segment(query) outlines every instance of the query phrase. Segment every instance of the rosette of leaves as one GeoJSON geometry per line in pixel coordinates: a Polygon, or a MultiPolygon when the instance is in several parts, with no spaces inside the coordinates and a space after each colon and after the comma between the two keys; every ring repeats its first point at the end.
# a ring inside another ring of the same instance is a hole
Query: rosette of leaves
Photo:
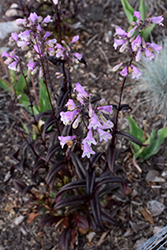
{"type": "Polygon", "coordinates": [[[139,69],[142,73],[142,75],[138,84],[137,89],[140,92],[144,92],[145,96],[141,101],[141,105],[143,103],[148,103],[149,105],[149,111],[155,114],[155,113],[164,115],[166,118],[167,112],[167,60],[167,38],[165,37],[163,41],[158,45],[162,45],[162,49],[159,53],[159,56],[158,56],[153,60],[148,63],[144,58],[141,59],[141,63],[138,67],[139,69]]]}

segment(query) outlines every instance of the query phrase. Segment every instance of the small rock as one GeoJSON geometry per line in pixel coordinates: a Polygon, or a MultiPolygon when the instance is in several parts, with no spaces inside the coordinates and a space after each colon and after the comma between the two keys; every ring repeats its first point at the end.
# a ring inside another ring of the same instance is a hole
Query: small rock
{"type": "Polygon", "coordinates": [[[21,224],[25,217],[21,215],[20,216],[15,218],[14,223],[16,226],[20,224],[21,224]]]}
{"type": "Polygon", "coordinates": [[[135,246],[134,244],[134,249],[136,250],[144,244],[147,240],[147,239],[143,237],[143,238],[140,239],[136,241],[135,246]]]}
{"type": "Polygon", "coordinates": [[[155,200],[152,200],[147,203],[147,208],[151,213],[153,216],[157,216],[159,215],[164,211],[165,207],[163,204],[155,200]]]}
{"type": "Polygon", "coordinates": [[[11,21],[9,22],[1,22],[0,25],[0,39],[3,40],[10,34],[13,32],[18,32],[21,28],[17,25],[15,21],[11,21]]]}
{"type": "Polygon", "coordinates": [[[14,16],[18,15],[18,11],[15,9],[19,7],[18,6],[16,3],[12,3],[14,4],[11,4],[10,8],[6,11],[5,15],[8,17],[14,16]]]}
{"type": "Polygon", "coordinates": [[[146,179],[147,182],[157,182],[155,183],[160,182],[165,182],[165,179],[161,177],[160,176],[159,172],[155,170],[150,170],[147,174],[145,179],[146,179]]]}
{"type": "Polygon", "coordinates": [[[156,234],[161,230],[162,230],[162,227],[155,226],[153,230],[153,233],[156,234]]]}
{"type": "Polygon", "coordinates": [[[96,234],[95,232],[91,232],[87,234],[86,237],[87,238],[90,243],[96,234]]]}

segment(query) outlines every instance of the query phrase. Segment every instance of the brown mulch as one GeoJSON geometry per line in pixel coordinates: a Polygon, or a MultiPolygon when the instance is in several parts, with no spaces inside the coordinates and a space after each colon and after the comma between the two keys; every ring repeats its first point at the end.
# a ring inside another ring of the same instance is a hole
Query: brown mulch
{"type": "MultiPolygon", "coordinates": [[[[116,198],[124,202],[125,206],[119,209],[117,215],[121,223],[121,228],[113,227],[106,234],[96,233],[93,239],[89,243],[86,237],[80,234],[78,245],[74,249],[89,249],[120,250],[136,249],[137,240],[147,239],[153,235],[155,227],[163,227],[167,225],[166,209],[162,214],[153,218],[153,224],[142,215],[141,211],[146,208],[147,202],[151,200],[157,200],[167,206],[167,198],[166,193],[167,185],[164,183],[148,183],[145,178],[149,170],[153,169],[158,171],[160,174],[167,169],[167,140],[163,143],[158,154],[151,158],[150,160],[143,163],[139,163],[142,173],[139,173],[132,163],[132,155],[129,146],[126,141],[120,140],[118,146],[124,148],[125,152],[121,155],[120,162],[123,166],[129,180],[127,192],[124,194],[117,193],[116,198]]],[[[113,74],[110,69],[126,57],[113,49],[113,36],[117,25],[126,30],[128,27],[128,23],[122,8],[120,1],[87,0],[76,18],[74,19],[73,23],[81,22],[82,26],[78,29],[71,32],[80,35],[80,45],[77,50],[82,53],[87,63],[87,68],[80,67],[72,73],[74,83],[78,81],[91,93],[100,95],[109,104],[118,104],[120,87],[122,78],[117,73],[113,74]]],[[[0,196],[0,250],[54,250],[58,249],[58,234],[54,226],[49,228],[39,228],[37,217],[32,222],[28,223],[28,214],[33,213],[33,209],[24,206],[24,199],[15,190],[11,181],[9,171],[13,164],[12,154],[17,150],[21,140],[18,131],[14,113],[19,113],[21,107],[14,107],[12,97],[0,89],[0,196]]],[[[163,119],[157,114],[150,116],[149,109],[149,104],[139,106],[132,114],[138,124],[143,128],[143,119],[146,119],[147,128],[147,132],[150,133],[152,128],[158,129],[163,126],[163,119]]],[[[133,83],[129,77],[124,93],[123,103],[129,104],[133,110],[139,104],[141,95],[135,91],[133,83]]],[[[161,6],[161,1],[157,1],[152,11],[152,15],[163,14],[167,9],[167,5],[163,4],[164,10],[161,6]]],[[[156,42],[160,39],[162,32],[162,28],[156,27],[152,35],[156,42]]],[[[121,115],[119,123],[121,129],[126,129],[128,123],[125,115],[121,115]]],[[[1,75],[6,74],[1,64],[1,75]]],[[[2,6],[5,11],[5,1],[2,1],[2,6]]],[[[6,42],[1,41],[1,46],[6,46],[6,42]]],[[[4,21],[1,17],[0,21],[4,21]]]]}

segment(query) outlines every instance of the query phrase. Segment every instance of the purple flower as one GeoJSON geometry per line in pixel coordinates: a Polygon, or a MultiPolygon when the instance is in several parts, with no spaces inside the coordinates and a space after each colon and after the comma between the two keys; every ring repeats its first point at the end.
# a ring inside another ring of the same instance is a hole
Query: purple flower
{"type": "Polygon", "coordinates": [[[34,68],[38,63],[37,62],[33,62],[31,59],[27,65],[28,69],[28,70],[32,71],[34,68]]]}
{"type": "Polygon", "coordinates": [[[127,66],[119,73],[123,76],[126,77],[128,74],[128,70],[127,66]]]}
{"type": "Polygon", "coordinates": [[[70,43],[74,43],[79,40],[79,35],[76,36],[75,35],[70,43]]]}
{"type": "Polygon", "coordinates": [[[138,48],[135,59],[137,60],[135,61],[140,61],[141,57],[141,48],[138,48]]]}
{"type": "Polygon", "coordinates": [[[25,41],[18,41],[17,44],[17,46],[22,48],[23,49],[27,47],[28,43],[25,41]]]}
{"type": "Polygon", "coordinates": [[[44,39],[48,38],[51,34],[51,32],[50,31],[46,31],[46,32],[43,38],[44,39]]]}
{"type": "Polygon", "coordinates": [[[112,135],[109,133],[105,131],[100,128],[97,129],[99,136],[100,140],[99,138],[100,142],[102,142],[102,140],[106,141],[106,142],[112,138],[112,135]]]}
{"type": "Polygon", "coordinates": [[[144,50],[146,57],[146,61],[150,61],[155,58],[155,55],[149,50],[151,49],[146,47],[144,50]]]}
{"type": "Polygon", "coordinates": [[[127,37],[127,33],[122,29],[119,27],[116,28],[116,33],[113,35],[116,36],[117,35],[123,37],[123,38],[127,37]]]}
{"type": "Polygon", "coordinates": [[[100,120],[103,125],[102,125],[98,128],[105,129],[112,129],[114,125],[113,122],[109,121],[111,120],[106,120],[103,116],[100,120]]]}
{"type": "Polygon", "coordinates": [[[54,44],[58,42],[57,41],[56,39],[51,39],[47,41],[46,44],[50,47],[54,47],[54,44]]]}
{"type": "Polygon", "coordinates": [[[55,5],[59,4],[58,3],[58,0],[52,0],[55,5]]]}
{"type": "Polygon", "coordinates": [[[141,20],[141,16],[140,11],[138,12],[139,11],[134,11],[134,13],[133,17],[134,15],[137,19],[141,20]]]}
{"type": "Polygon", "coordinates": [[[80,101],[81,104],[84,105],[84,103],[83,99],[88,97],[89,95],[88,94],[82,86],[78,83],[77,84],[76,82],[75,87],[73,91],[75,92],[76,90],[78,92],[77,96],[77,100],[80,101]]]}
{"type": "Polygon", "coordinates": [[[90,117],[90,122],[88,126],[88,130],[89,129],[93,128],[95,130],[97,130],[95,129],[101,126],[101,124],[98,119],[93,109],[93,114],[91,118],[90,117]]]}
{"type": "Polygon", "coordinates": [[[28,20],[19,18],[18,20],[17,18],[15,22],[18,24],[16,25],[24,25],[28,22],[26,21],[28,20]]]}
{"type": "Polygon", "coordinates": [[[124,39],[116,39],[115,37],[114,41],[114,45],[113,45],[115,49],[116,50],[118,46],[122,45],[125,41],[124,39]]]}
{"type": "Polygon", "coordinates": [[[80,123],[81,119],[81,115],[79,114],[73,123],[72,127],[74,128],[72,129],[76,129],[77,128],[79,123],[80,123]]]}
{"type": "Polygon", "coordinates": [[[69,99],[65,106],[69,109],[67,110],[72,110],[76,109],[76,106],[73,100],[71,99],[69,99]]]}
{"type": "Polygon", "coordinates": [[[152,17],[151,20],[153,23],[158,24],[163,26],[165,25],[161,22],[165,19],[161,16],[163,15],[156,17],[152,17]]]}
{"type": "Polygon", "coordinates": [[[90,147],[91,145],[92,144],[96,145],[97,143],[94,138],[92,133],[92,129],[91,128],[87,134],[86,138],[82,140],[82,144],[86,144],[85,143],[89,145],[90,147]]]}
{"type": "Polygon", "coordinates": [[[18,36],[16,32],[15,32],[11,34],[11,38],[17,42],[18,40],[18,36]]]}
{"type": "Polygon", "coordinates": [[[60,118],[64,125],[70,125],[74,120],[74,119],[76,116],[80,111],[80,109],[76,110],[64,112],[61,112],[60,114],[61,118],[60,118]]]}
{"type": "Polygon", "coordinates": [[[25,30],[24,32],[20,32],[18,36],[19,36],[19,38],[23,41],[28,41],[30,37],[31,33],[31,31],[29,30],[25,30]]]}
{"type": "Polygon", "coordinates": [[[73,144],[72,140],[76,138],[75,134],[74,136],[64,136],[66,137],[62,136],[58,136],[59,141],[60,139],[60,144],[63,149],[65,144],[67,144],[69,147],[73,145],[73,144]]]}
{"type": "Polygon", "coordinates": [[[135,27],[131,29],[128,33],[128,37],[130,38],[134,33],[137,28],[137,24],[135,27]]]}
{"type": "Polygon", "coordinates": [[[37,53],[41,55],[41,49],[39,44],[35,44],[34,47],[34,49],[37,53]]]}
{"type": "Polygon", "coordinates": [[[121,67],[123,63],[122,62],[112,68],[112,71],[115,72],[116,71],[121,67]]]}
{"type": "Polygon", "coordinates": [[[141,45],[141,38],[139,33],[135,40],[131,43],[132,49],[133,51],[137,51],[137,50],[141,45]]]}
{"type": "Polygon", "coordinates": [[[125,41],[123,45],[120,47],[119,52],[122,52],[120,53],[124,52],[127,47],[128,43],[128,41],[125,41]]]}
{"type": "Polygon", "coordinates": [[[133,70],[132,75],[132,79],[136,78],[138,81],[139,77],[143,74],[133,65],[131,65],[131,66],[133,70]]]}
{"type": "Polygon", "coordinates": [[[159,54],[159,50],[163,49],[161,48],[163,47],[154,43],[147,43],[147,45],[149,45],[151,49],[152,49],[158,53],[156,54],[159,54]]]}
{"type": "Polygon", "coordinates": [[[81,60],[82,56],[82,55],[76,52],[77,53],[72,53],[72,54],[77,60],[81,60]]]}
{"type": "Polygon", "coordinates": [[[46,16],[42,22],[43,23],[48,23],[52,21],[51,18],[51,16],[49,14],[47,17],[46,16]]]}
{"type": "Polygon", "coordinates": [[[89,145],[85,143],[83,145],[83,153],[81,157],[84,158],[86,155],[89,159],[91,155],[91,154],[95,154],[95,152],[91,149],[93,148],[89,147],[89,145]]]}
{"type": "Polygon", "coordinates": [[[15,61],[8,65],[8,68],[12,70],[17,71],[17,67],[18,61],[15,61]]]}
{"type": "Polygon", "coordinates": [[[42,21],[42,17],[37,15],[35,12],[34,13],[30,13],[30,16],[28,18],[29,21],[33,23],[31,24],[35,24],[37,22],[35,21],[41,22],[42,21]]]}
{"type": "Polygon", "coordinates": [[[111,114],[112,113],[112,109],[113,109],[112,105],[107,105],[109,106],[97,107],[98,110],[106,114],[111,114]]]}

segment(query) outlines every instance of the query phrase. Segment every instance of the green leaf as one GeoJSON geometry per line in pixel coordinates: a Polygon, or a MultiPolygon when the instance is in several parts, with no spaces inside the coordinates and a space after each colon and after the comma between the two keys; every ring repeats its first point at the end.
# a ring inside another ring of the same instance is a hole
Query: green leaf
{"type": "Polygon", "coordinates": [[[24,105],[26,109],[27,109],[30,104],[29,100],[27,96],[21,92],[16,92],[17,97],[18,96],[21,95],[20,99],[19,97],[19,102],[24,105]]]}
{"type": "Polygon", "coordinates": [[[132,135],[142,143],[143,143],[143,136],[144,132],[143,131],[137,124],[134,120],[135,119],[132,119],[128,114],[127,117],[129,121],[130,130],[130,134],[132,135]]]}
{"type": "Polygon", "coordinates": [[[49,110],[51,110],[50,100],[49,99],[47,91],[45,84],[42,79],[41,77],[40,81],[40,85],[39,100],[40,110],[38,111],[43,112],[49,110]]]}
{"type": "MultiPolygon", "coordinates": [[[[20,76],[17,82],[15,89],[17,92],[23,92],[26,87],[26,81],[23,75],[20,75],[20,76]]],[[[28,71],[24,71],[24,75],[26,76],[27,72],[28,71]]],[[[27,79],[28,82],[28,77],[26,77],[27,79]]]]}
{"type": "Polygon", "coordinates": [[[10,85],[10,81],[9,83],[8,81],[4,79],[0,79],[0,87],[8,92],[13,93],[14,93],[14,90],[11,84],[10,85]]]}
{"type": "Polygon", "coordinates": [[[16,72],[13,70],[9,70],[11,82],[13,86],[16,82],[16,72]]]}
{"type": "Polygon", "coordinates": [[[140,0],[140,3],[139,10],[141,14],[141,20],[144,21],[146,17],[146,13],[148,9],[145,4],[144,1],[145,0],[140,0]]]}
{"type": "Polygon", "coordinates": [[[134,19],[133,14],[134,16],[134,11],[135,11],[128,2],[127,0],[121,0],[122,5],[124,9],[126,15],[128,19],[130,24],[132,23],[134,19]]]}
{"type": "Polygon", "coordinates": [[[158,138],[167,138],[167,127],[161,129],[159,129],[158,132],[158,138]]]}
{"type": "Polygon", "coordinates": [[[141,36],[143,37],[146,42],[149,37],[156,24],[152,24],[152,25],[147,27],[143,30],[141,32],[141,36]]]}

